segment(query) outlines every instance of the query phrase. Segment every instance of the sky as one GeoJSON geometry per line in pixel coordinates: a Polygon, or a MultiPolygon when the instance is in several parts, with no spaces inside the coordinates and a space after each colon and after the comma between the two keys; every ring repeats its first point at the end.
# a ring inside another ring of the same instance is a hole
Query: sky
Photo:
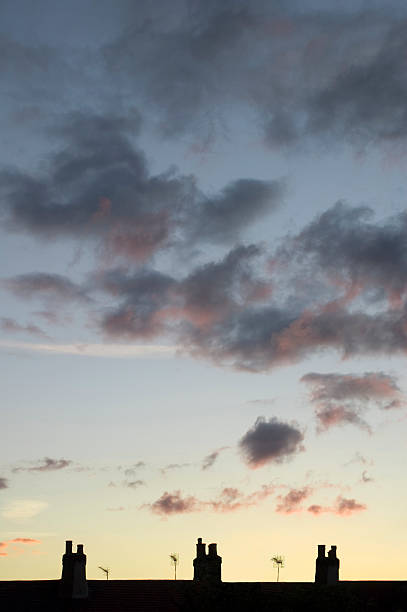
{"type": "Polygon", "coordinates": [[[60,576],[65,539],[84,544],[89,579],[105,578],[98,566],[109,567],[111,579],[173,578],[170,553],[179,553],[178,578],[191,580],[196,538],[218,543],[225,581],[267,581],[277,579],[270,557],[284,555],[283,581],[313,581],[317,544],[338,545],[342,580],[406,579],[406,490],[402,470],[406,462],[407,236],[406,184],[407,142],[407,8],[404,1],[149,0],[3,0],[0,7],[0,250],[0,357],[1,383],[0,506],[0,579],[54,579],[60,576]]]}

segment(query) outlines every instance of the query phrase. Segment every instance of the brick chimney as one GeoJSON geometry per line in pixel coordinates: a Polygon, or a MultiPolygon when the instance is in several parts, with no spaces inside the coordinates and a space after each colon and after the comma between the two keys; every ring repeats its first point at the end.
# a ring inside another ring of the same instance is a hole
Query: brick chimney
{"type": "Polygon", "coordinates": [[[72,553],[72,541],[67,540],[66,543],[66,549],[62,559],[62,576],[61,576],[59,593],[61,597],[69,599],[84,599],[88,597],[88,588],[86,578],[86,556],[83,552],[83,544],[77,545],[77,553],[72,553]]]}

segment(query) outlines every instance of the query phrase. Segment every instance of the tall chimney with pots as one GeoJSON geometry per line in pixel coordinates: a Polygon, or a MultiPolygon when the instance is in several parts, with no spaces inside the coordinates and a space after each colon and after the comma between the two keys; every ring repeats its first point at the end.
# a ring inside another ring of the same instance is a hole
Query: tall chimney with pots
{"type": "Polygon", "coordinates": [[[326,557],[325,552],[325,545],[318,545],[318,555],[316,561],[315,583],[327,585],[332,585],[339,582],[339,560],[336,555],[336,546],[332,545],[326,557]]]}
{"type": "Polygon", "coordinates": [[[217,553],[217,543],[212,543],[208,545],[208,552],[206,555],[206,545],[202,542],[202,538],[198,538],[197,547],[197,557],[193,560],[194,572],[194,582],[201,582],[213,584],[221,582],[221,570],[222,558],[217,553]]]}
{"type": "Polygon", "coordinates": [[[59,592],[60,597],[71,599],[84,599],[88,597],[88,588],[86,578],[86,556],[83,552],[83,544],[77,545],[77,553],[72,553],[72,541],[66,541],[66,542],[66,549],[62,559],[62,573],[59,592]]]}

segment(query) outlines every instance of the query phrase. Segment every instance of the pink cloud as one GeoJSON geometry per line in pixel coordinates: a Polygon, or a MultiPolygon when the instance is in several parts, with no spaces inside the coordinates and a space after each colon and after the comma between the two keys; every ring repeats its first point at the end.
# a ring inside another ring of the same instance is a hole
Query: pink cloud
{"type": "Polygon", "coordinates": [[[329,507],[314,504],[308,507],[307,511],[315,515],[318,515],[322,513],[332,513],[341,516],[349,516],[357,512],[363,511],[367,509],[366,505],[358,502],[353,498],[345,498],[339,495],[334,502],[333,506],[329,507]]]}
{"type": "Polygon", "coordinates": [[[190,496],[183,498],[179,489],[173,493],[164,492],[161,497],[149,506],[152,512],[161,515],[170,515],[188,513],[196,511],[200,509],[201,503],[194,496],[190,496]]]}
{"type": "Polygon", "coordinates": [[[225,487],[215,499],[209,500],[201,500],[193,496],[183,497],[180,490],[170,493],[166,491],[160,498],[151,504],[145,504],[142,507],[150,509],[151,512],[164,516],[211,510],[217,512],[232,512],[244,508],[255,506],[274,493],[276,487],[273,485],[263,485],[260,489],[249,494],[245,494],[237,488],[233,487],[225,487]]]}
{"type": "Polygon", "coordinates": [[[312,489],[309,487],[304,487],[301,489],[292,489],[284,496],[278,496],[280,501],[276,507],[276,511],[280,513],[289,514],[303,510],[301,509],[301,503],[312,493],[312,489]]]}
{"type": "MultiPolygon", "coordinates": [[[[19,537],[6,541],[0,542],[0,556],[7,557],[9,553],[7,549],[9,545],[24,544],[38,544],[42,542],[36,539],[30,538],[23,538],[19,537]]],[[[17,554],[23,554],[23,550],[19,549],[17,554]]],[[[14,551],[17,552],[17,547],[14,551]]]]}

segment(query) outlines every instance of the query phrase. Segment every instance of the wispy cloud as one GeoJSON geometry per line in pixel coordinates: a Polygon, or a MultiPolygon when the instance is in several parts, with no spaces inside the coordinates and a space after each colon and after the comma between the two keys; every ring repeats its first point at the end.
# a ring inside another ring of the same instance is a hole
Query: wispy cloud
{"type": "Polygon", "coordinates": [[[8,556],[9,553],[8,548],[10,545],[29,544],[40,544],[41,542],[40,540],[31,538],[23,537],[18,537],[13,539],[1,542],[0,543],[0,556],[8,556]]]}
{"type": "Polygon", "coordinates": [[[10,502],[1,508],[1,514],[4,518],[12,520],[24,520],[29,519],[37,515],[43,511],[48,507],[48,503],[43,501],[30,499],[18,499],[10,502]]]}
{"type": "MultiPolygon", "coordinates": [[[[23,325],[19,323],[13,319],[8,317],[0,317],[0,329],[5,332],[10,333],[23,333],[34,336],[38,336],[49,339],[49,336],[40,328],[36,325],[32,324],[23,325]]],[[[8,344],[5,340],[3,344],[8,344]]]]}
{"type": "Polygon", "coordinates": [[[0,348],[27,352],[48,354],[55,355],[72,355],[84,357],[113,358],[121,358],[150,357],[159,356],[161,357],[174,355],[176,351],[176,347],[167,345],[146,345],[124,344],[96,344],[92,343],[86,344],[81,343],[65,344],[40,344],[0,340],[0,348]]]}
{"type": "Polygon", "coordinates": [[[355,513],[366,510],[368,508],[365,504],[357,502],[354,498],[345,498],[339,495],[332,506],[324,506],[317,504],[313,504],[307,508],[309,512],[315,515],[319,515],[323,513],[331,513],[336,514],[340,516],[349,516],[355,513]]]}
{"type": "Polygon", "coordinates": [[[225,446],[218,449],[207,455],[202,461],[201,468],[202,470],[206,470],[212,467],[218,458],[221,452],[222,452],[230,447],[225,446]]]}
{"type": "Polygon", "coordinates": [[[179,489],[171,493],[167,491],[162,494],[161,497],[151,504],[145,504],[141,507],[147,508],[154,513],[163,516],[207,511],[222,512],[232,512],[257,505],[273,494],[276,488],[273,484],[265,484],[258,490],[248,494],[235,487],[224,487],[217,497],[207,500],[200,499],[195,496],[184,496],[179,489]]]}
{"type": "Polygon", "coordinates": [[[36,464],[28,467],[20,466],[12,468],[12,473],[16,473],[24,471],[29,472],[46,472],[55,471],[67,468],[69,466],[73,463],[71,460],[61,459],[54,459],[46,457],[36,464]]]}

